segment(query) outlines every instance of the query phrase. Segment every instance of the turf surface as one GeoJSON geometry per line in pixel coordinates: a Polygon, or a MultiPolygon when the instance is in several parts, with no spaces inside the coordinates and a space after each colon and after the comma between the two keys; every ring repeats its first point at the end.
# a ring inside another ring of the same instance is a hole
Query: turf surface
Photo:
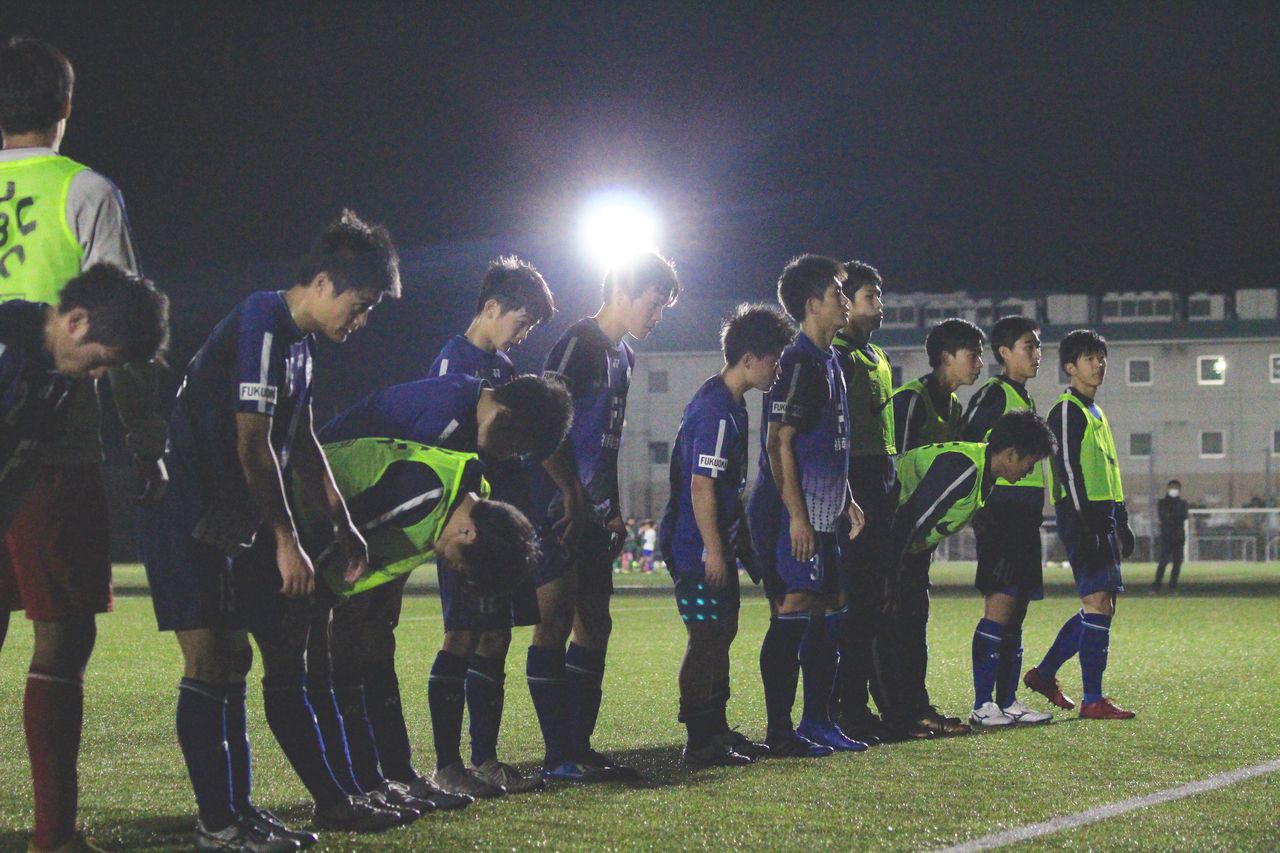
{"type": "MultiPolygon", "coordinates": [[[[635,785],[563,786],[542,793],[486,802],[378,836],[322,835],[321,850],[753,848],[930,849],[1165,789],[1280,756],[1280,566],[1187,566],[1179,595],[1148,593],[1149,565],[1125,567],[1133,593],[1122,598],[1113,634],[1106,690],[1140,715],[1129,723],[1085,722],[1062,712],[1051,726],[881,748],[819,760],[766,761],[745,769],[688,772],[678,762],[683,730],[676,724],[675,674],[685,639],[663,575],[619,575],[618,584],[636,588],[615,598],[615,629],[597,745],[639,765],[645,778],[635,785]]],[[[189,850],[194,805],[172,728],[180,657],[173,640],[156,632],[139,570],[121,567],[116,614],[101,619],[98,646],[88,674],[86,722],[81,768],[81,818],[93,837],[110,850],[189,850]]],[[[1023,847],[1087,849],[1277,849],[1280,773],[1043,838],[1023,847]]],[[[0,663],[0,774],[0,850],[23,850],[32,815],[27,761],[21,731],[21,696],[31,633],[16,615],[0,663]]],[[[969,642],[980,608],[962,566],[938,566],[932,619],[930,689],[941,709],[961,716],[970,706],[969,642]]],[[[419,769],[432,766],[424,682],[442,631],[438,599],[429,594],[409,597],[399,633],[401,681],[419,769]]],[[[251,684],[250,707],[258,802],[301,824],[308,821],[307,799],[264,725],[257,686],[251,684]]],[[[768,612],[761,597],[748,593],[734,655],[734,691],[729,720],[758,735],[764,718],[756,659],[768,612]]],[[[522,675],[528,628],[515,632],[500,753],[507,760],[529,770],[540,757],[540,740],[522,675]]],[[[1050,568],[1050,598],[1033,606],[1024,634],[1030,666],[1077,605],[1063,569],[1050,568]]],[[[1079,669],[1073,660],[1060,673],[1067,694],[1079,696],[1079,669]]],[[[1046,708],[1039,696],[1022,696],[1030,705],[1046,708]]],[[[418,591],[432,579],[424,570],[418,591]]]]}

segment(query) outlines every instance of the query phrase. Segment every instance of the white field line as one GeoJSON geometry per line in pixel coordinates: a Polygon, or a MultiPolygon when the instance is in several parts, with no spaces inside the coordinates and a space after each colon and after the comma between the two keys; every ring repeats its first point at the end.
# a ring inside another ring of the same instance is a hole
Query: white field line
{"type": "Polygon", "coordinates": [[[1076,813],[987,835],[964,843],[941,849],[936,853],[972,853],[989,850],[1094,823],[1141,808],[1178,800],[1254,778],[1280,771],[1280,758],[1213,776],[1187,784],[1076,813]]]}

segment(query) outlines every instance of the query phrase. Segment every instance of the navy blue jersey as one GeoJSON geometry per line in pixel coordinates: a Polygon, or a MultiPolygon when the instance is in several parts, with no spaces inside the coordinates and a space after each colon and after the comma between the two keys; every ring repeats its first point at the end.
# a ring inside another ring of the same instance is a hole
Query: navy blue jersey
{"type": "Polygon", "coordinates": [[[472,376],[447,375],[396,385],[373,393],[359,403],[336,416],[319,430],[318,437],[322,443],[373,437],[394,438],[457,451],[477,452],[476,406],[481,392],[487,383],[472,376]]]}
{"type": "Polygon", "coordinates": [[[70,393],[76,382],[56,372],[53,360],[44,346],[45,304],[20,300],[0,303],[0,534],[5,530],[26,489],[26,479],[34,468],[34,450],[40,443],[58,437],[64,425],[70,393]]]}
{"type": "Polygon", "coordinates": [[[847,503],[849,451],[847,397],[844,376],[833,349],[821,350],[806,334],[801,334],[784,350],[779,363],[780,378],[764,397],[761,433],[760,482],[773,482],[766,447],[768,422],[795,427],[794,453],[800,472],[802,492],[812,525],[817,531],[832,532],[847,503]]]}
{"type": "Polygon", "coordinates": [[[671,493],[661,524],[661,549],[665,560],[684,571],[702,567],[704,542],[695,520],[692,496],[692,479],[695,474],[714,480],[718,529],[728,559],[740,516],[739,507],[746,483],[749,442],[747,409],[744,403],[736,401],[718,373],[705,381],[686,408],[676,438],[670,464],[671,493]]]}
{"type": "Polygon", "coordinates": [[[515,369],[508,355],[501,351],[490,352],[474,344],[461,335],[456,335],[446,343],[431,366],[428,375],[433,377],[454,374],[462,374],[486,380],[493,387],[499,387],[511,381],[516,375],[515,369]]]}
{"type": "Polygon", "coordinates": [[[257,413],[272,418],[269,442],[283,470],[288,464],[297,426],[311,404],[312,338],[296,326],[282,292],[268,291],[251,294],[215,327],[188,365],[168,422],[174,479],[183,478],[180,490],[196,523],[209,511],[222,516],[256,510],[256,502],[249,490],[238,456],[236,414],[257,413]]]}
{"type": "MultiPolygon", "coordinates": [[[[624,340],[614,345],[592,318],[584,318],[569,328],[555,345],[546,360],[544,375],[563,381],[572,396],[574,417],[569,436],[579,476],[596,515],[602,520],[619,513],[618,461],[627,395],[634,361],[633,351],[624,340]]],[[[558,492],[544,472],[535,478],[538,503],[553,518],[562,514],[558,492]]]]}

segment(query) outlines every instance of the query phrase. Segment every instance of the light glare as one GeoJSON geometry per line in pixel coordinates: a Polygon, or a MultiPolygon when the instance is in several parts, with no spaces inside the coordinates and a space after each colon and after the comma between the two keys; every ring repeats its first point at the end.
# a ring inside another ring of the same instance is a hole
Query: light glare
{"type": "Polygon", "coordinates": [[[587,205],[582,218],[582,236],[584,249],[593,262],[603,268],[611,267],[635,256],[655,249],[657,241],[657,221],[648,204],[636,196],[626,193],[611,193],[597,198],[587,205]]]}

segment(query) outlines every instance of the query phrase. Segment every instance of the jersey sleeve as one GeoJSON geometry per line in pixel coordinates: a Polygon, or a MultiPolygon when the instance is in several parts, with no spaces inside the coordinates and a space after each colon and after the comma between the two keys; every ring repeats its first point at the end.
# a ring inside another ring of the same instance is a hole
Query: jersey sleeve
{"type": "Polygon", "coordinates": [[[828,388],[825,373],[820,365],[809,359],[797,359],[781,366],[781,375],[775,387],[783,390],[774,400],[769,413],[769,421],[793,427],[802,432],[811,429],[818,424],[823,407],[827,400],[828,388]]]}
{"type": "Polygon", "coordinates": [[[87,168],[74,176],[68,191],[67,216],[83,252],[83,267],[87,268],[99,262],[111,263],[135,274],[140,271],[121,193],[109,179],[87,168]]]}
{"type": "Polygon", "coordinates": [[[728,413],[709,413],[699,414],[690,425],[689,439],[690,447],[690,473],[714,479],[719,479],[726,474],[729,466],[727,436],[730,425],[728,413]]]}
{"type": "Polygon", "coordinates": [[[920,404],[920,396],[918,392],[910,390],[895,394],[892,399],[895,435],[895,446],[900,454],[914,448],[918,445],[910,443],[913,436],[917,435],[923,425],[925,414],[925,407],[920,404]]]}
{"type": "Polygon", "coordinates": [[[277,332],[274,313],[252,297],[242,309],[238,328],[237,383],[236,411],[240,413],[257,413],[274,416],[280,387],[283,383],[284,358],[276,340],[277,332]]]}
{"type": "Polygon", "coordinates": [[[1048,424],[1058,442],[1058,450],[1054,458],[1055,473],[1064,485],[1067,500],[1079,517],[1087,523],[1086,505],[1088,500],[1080,454],[1087,423],[1085,414],[1076,405],[1060,401],[1050,412],[1048,424]]]}
{"type": "Polygon", "coordinates": [[[1005,405],[1005,396],[1003,390],[994,383],[984,385],[971,400],[962,422],[960,441],[984,442],[988,433],[1004,413],[1005,405]]]}
{"type": "Polygon", "coordinates": [[[972,460],[966,454],[949,452],[938,455],[907,502],[899,508],[895,517],[894,528],[898,555],[904,553],[909,544],[938,522],[957,501],[972,491],[978,472],[972,460]]]}
{"type": "Polygon", "coordinates": [[[598,345],[593,344],[581,331],[575,331],[558,341],[546,359],[544,375],[550,378],[555,378],[565,383],[572,397],[576,399],[586,394],[598,380],[602,360],[598,345]]]}

